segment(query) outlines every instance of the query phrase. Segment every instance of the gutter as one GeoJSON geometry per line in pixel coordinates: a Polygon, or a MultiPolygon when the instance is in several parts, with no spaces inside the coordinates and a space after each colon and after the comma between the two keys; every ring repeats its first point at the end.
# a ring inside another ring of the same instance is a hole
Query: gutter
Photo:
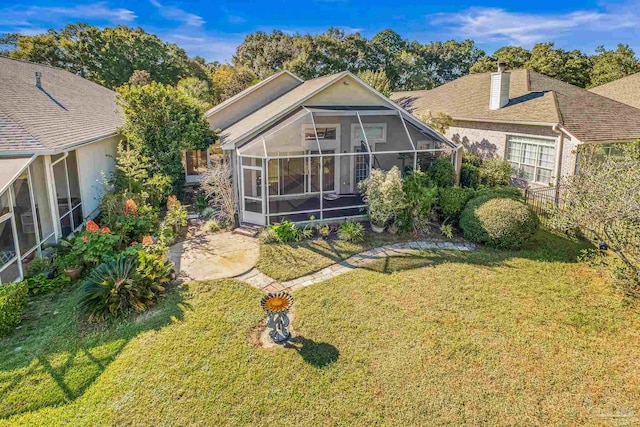
{"type": "Polygon", "coordinates": [[[21,157],[37,155],[54,155],[62,153],[105,139],[119,135],[119,132],[114,132],[109,134],[85,139],[78,142],[66,145],[62,147],[51,149],[39,149],[26,151],[22,150],[13,150],[0,152],[0,158],[5,157],[21,157]]]}

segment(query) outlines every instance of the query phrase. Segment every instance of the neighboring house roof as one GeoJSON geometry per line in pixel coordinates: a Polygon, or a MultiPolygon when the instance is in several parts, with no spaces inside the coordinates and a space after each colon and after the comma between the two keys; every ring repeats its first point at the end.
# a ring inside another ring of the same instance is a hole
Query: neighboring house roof
{"type": "Polygon", "coordinates": [[[115,92],[67,71],[44,65],[4,57],[0,57],[0,154],[26,154],[38,151],[59,151],[77,145],[115,135],[117,128],[123,124],[123,118],[117,105],[115,92]],[[36,71],[41,73],[41,87],[36,86],[36,71]]]}
{"type": "Polygon", "coordinates": [[[213,107],[205,113],[207,117],[208,117],[232,104],[248,95],[249,94],[267,85],[274,80],[279,78],[284,75],[288,75],[302,83],[304,82],[303,80],[286,70],[283,70],[263,80],[258,83],[247,88],[230,98],[213,107]]]}
{"type": "Polygon", "coordinates": [[[544,75],[528,70],[513,70],[510,77],[509,103],[504,107],[497,110],[489,110],[489,104],[491,81],[491,73],[471,74],[430,90],[399,92],[393,93],[391,98],[410,111],[430,110],[434,112],[445,112],[457,120],[468,120],[486,122],[505,122],[552,125],[559,124],[582,142],[608,142],[632,140],[640,137],[640,110],[544,75]]]}
{"type": "MultiPolygon", "coordinates": [[[[428,134],[433,138],[453,147],[455,145],[420,121],[391,100],[378,92],[349,71],[345,71],[309,80],[296,87],[249,115],[223,130],[220,135],[223,146],[229,146],[244,141],[250,136],[254,135],[296,110],[304,106],[304,102],[345,77],[350,77],[379,98],[381,102],[386,104],[401,112],[406,120],[428,134]]],[[[358,110],[364,107],[357,107],[358,110]]],[[[340,107],[349,107],[345,105],[340,107]]]]}
{"type": "Polygon", "coordinates": [[[590,89],[590,91],[597,94],[640,109],[640,73],[636,73],[631,75],[624,77],[606,84],[601,85],[590,89]]]}

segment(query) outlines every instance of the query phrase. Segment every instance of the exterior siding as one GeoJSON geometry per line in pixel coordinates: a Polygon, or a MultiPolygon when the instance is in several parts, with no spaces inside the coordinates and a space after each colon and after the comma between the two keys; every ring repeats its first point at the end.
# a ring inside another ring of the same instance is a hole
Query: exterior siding
{"type": "Polygon", "coordinates": [[[81,198],[83,206],[83,217],[88,218],[95,216],[101,199],[105,192],[103,177],[109,177],[115,169],[115,162],[117,146],[122,136],[114,136],[79,148],[76,150],[81,198]]]}
{"type": "Polygon", "coordinates": [[[287,73],[283,73],[282,75],[236,101],[210,116],[207,119],[212,129],[223,129],[254,112],[302,83],[287,73]]]}
{"type": "Polygon", "coordinates": [[[346,105],[359,106],[376,106],[383,105],[384,101],[373,93],[362,86],[356,81],[352,77],[346,76],[334,83],[329,87],[323,90],[305,102],[305,106],[342,106],[346,105]]]}

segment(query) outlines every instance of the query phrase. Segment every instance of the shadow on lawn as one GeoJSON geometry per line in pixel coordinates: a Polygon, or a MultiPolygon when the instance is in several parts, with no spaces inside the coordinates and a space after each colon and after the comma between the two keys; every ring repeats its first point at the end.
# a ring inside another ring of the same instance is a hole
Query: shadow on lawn
{"type": "MultiPolygon", "coordinates": [[[[575,263],[581,250],[594,246],[587,241],[572,239],[565,236],[549,232],[541,229],[533,238],[529,244],[519,250],[503,250],[481,247],[474,251],[438,250],[399,254],[393,257],[395,261],[391,262],[389,257],[385,258],[383,262],[361,265],[360,268],[385,274],[390,274],[397,271],[417,269],[444,263],[461,263],[491,267],[506,266],[508,261],[512,259],[527,259],[539,262],[556,262],[575,263]]],[[[315,250],[310,245],[309,250],[315,250]]]]}
{"type": "Polygon", "coordinates": [[[77,309],[78,287],[61,292],[57,295],[46,295],[32,301],[21,329],[12,336],[0,342],[0,419],[27,412],[71,402],[81,396],[120,354],[130,340],[142,333],[152,330],[158,330],[174,321],[182,319],[185,310],[190,308],[183,300],[183,295],[187,290],[187,285],[170,290],[164,298],[147,312],[125,319],[119,319],[89,328],[81,319],[77,309]]]}
{"type": "Polygon", "coordinates": [[[319,368],[323,368],[337,361],[339,357],[339,352],[337,348],[331,344],[320,342],[316,342],[310,339],[299,336],[290,340],[290,344],[286,344],[286,348],[294,349],[303,359],[307,363],[319,368]]]}

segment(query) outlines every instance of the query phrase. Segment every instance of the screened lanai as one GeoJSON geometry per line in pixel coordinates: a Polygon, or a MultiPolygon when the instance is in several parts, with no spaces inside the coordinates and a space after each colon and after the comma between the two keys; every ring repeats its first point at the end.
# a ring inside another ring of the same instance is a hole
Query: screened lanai
{"type": "Polygon", "coordinates": [[[396,165],[404,173],[417,168],[425,169],[437,156],[449,156],[455,161],[456,147],[440,135],[399,110],[383,107],[302,107],[299,111],[236,149],[239,174],[240,207],[243,222],[265,225],[287,219],[298,222],[314,221],[333,221],[366,215],[364,202],[359,192],[358,184],[369,176],[373,168],[388,170],[396,165]]]}

